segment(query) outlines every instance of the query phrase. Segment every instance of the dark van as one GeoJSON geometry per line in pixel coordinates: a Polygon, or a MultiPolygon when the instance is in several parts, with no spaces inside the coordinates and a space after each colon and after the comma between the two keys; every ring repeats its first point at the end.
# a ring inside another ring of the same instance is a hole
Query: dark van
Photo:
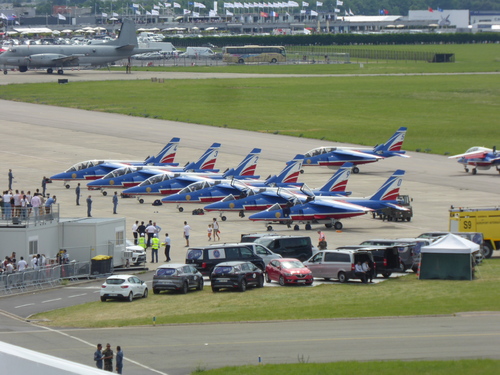
{"type": "Polygon", "coordinates": [[[397,246],[381,246],[359,245],[354,246],[347,246],[337,248],[339,249],[350,249],[363,250],[371,252],[376,266],[376,274],[380,274],[387,279],[393,272],[401,272],[401,263],[397,246]]]}
{"type": "Polygon", "coordinates": [[[265,270],[265,261],[253,251],[253,247],[243,243],[234,243],[232,244],[216,244],[208,246],[196,247],[188,248],[186,256],[186,263],[195,266],[198,271],[204,276],[209,276],[216,265],[223,262],[234,261],[242,261],[251,262],[262,270],[265,270]]]}
{"type": "Polygon", "coordinates": [[[263,245],[273,252],[278,254],[285,258],[293,258],[298,259],[302,262],[307,260],[319,250],[312,244],[311,238],[307,236],[290,236],[272,235],[270,236],[260,236],[259,238],[255,238],[253,242],[263,245]]]}

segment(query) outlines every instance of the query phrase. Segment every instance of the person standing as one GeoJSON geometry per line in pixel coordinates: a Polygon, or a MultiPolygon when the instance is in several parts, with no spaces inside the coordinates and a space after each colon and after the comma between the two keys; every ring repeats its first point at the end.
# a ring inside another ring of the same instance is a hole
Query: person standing
{"type": "Polygon", "coordinates": [[[142,221],[140,225],[139,225],[137,229],[138,235],[139,237],[142,233],[144,236],[146,231],[146,226],[144,225],[144,221],[142,221]]]}
{"type": "Polygon", "coordinates": [[[106,349],[102,352],[104,364],[104,370],[107,371],[112,372],[113,370],[113,352],[111,348],[109,343],[106,344],[106,349]]]}
{"type": "Polygon", "coordinates": [[[136,221],[132,226],[132,230],[134,241],[134,245],[137,245],[138,237],[138,225],[139,221],[137,219],[136,221]]]}
{"type": "Polygon", "coordinates": [[[12,207],[11,202],[12,194],[9,192],[11,191],[4,191],[3,198],[3,207],[4,211],[3,218],[6,219],[10,219],[12,215],[12,207]]]}
{"type": "Polygon", "coordinates": [[[93,217],[91,216],[92,202],[91,196],[90,194],[86,200],[87,206],[87,216],[89,217],[93,217]]]}
{"type": "Polygon", "coordinates": [[[94,354],[94,360],[96,363],[96,367],[99,369],[103,369],[103,359],[102,350],[102,346],[99,342],[99,344],[97,344],[97,349],[94,354]]]}
{"type": "Polygon", "coordinates": [[[47,180],[45,176],[44,175],[41,183],[42,191],[42,195],[45,196],[46,190],[46,186],[47,180]]]}
{"type": "Polygon", "coordinates": [[[319,250],[324,250],[327,248],[327,244],[325,234],[320,230],[317,231],[317,232],[319,236],[318,241],[318,246],[319,250]]]}
{"type": "Polygon", "coordinates": [[[116,370],[118,374],[122,374],[123,366],[123,352],[120,346],[117,346],[116,351],[116,370]]]}
{"type": "Polygon", "coordinates": [[[154,234],[152,239],[151,242],[152,252],[152,256],[151,263],[158,263],[158,250],[160,246],[160,241],[157,234],[154,234]]]}
{"type": "Polygon", "coordinates": [[[219,223],[218,223],[216,218],[213,218],[213,238],[214,242],[217,236],[217,240],[220,241],[220,235],[219,237],[220,229],[219,223]]]}
{"type": "Polygon", "coordinates": [[[116,209],[117,209],[118,201],[118,196],[116,191],[115,191],[112,199],[113,205],[113,214],[117,214],[116,209]]]}
{"type": "Polygon", "coordinates": [[[186,240],[186,246],[184,247],[189,247],[189,240],[191,228],[188,224],[187,221],[185,221],[183,231],[184,237],[186,240]]]}
{"type": "Polygon", "coordinates": [[[45,210],[46,214],[50,214],[52,211],[52,203],[53,205],[56,201],[56,197],[55,195],[53,196],[48,198],[45,203],[45,210]]]}
{"type": "Polygon", "coordinates": [[[166,262],[168,262],[171,260],[170,256],[170,252],[171,240],[168,233],[165,234],[164,244],[165,248],[165,252],[166,262]]]}
{"type": "Polygon", "coordinates": [[[150,247],[151,245],[151,241],[156,231],[156,227],[150,220],[150,224],[146,227],[145,231],[147,235],[147,240],[146,247],[150,247]]]}
{"type": "Polygon", "coordinates": [[[76,201],[76,205],[81,205],[79,204],[80,196],[80,183],[78,183],[76,189],[75,187],[76,201]]]}
{"type": "Polygon", "coordinates": [[[34,213],[35,219],[35,220],[38,218],[41,204],[41,200],[38,194],[39,193],[35,193],[31,200],[31,205],[34,213]]]}
{"type": "Polygon", "coordinates": [[[145,251],[147,247],[146,245],[146,242],[144,233],[141,233],[138,240],[138,246],[141,246],[145,251]]]}
{"type": "Polygon", "coordinates": [[[212,224],[208,224],[207,234],[208,236],[208,241],[211,241],[213,228],[212,224]]]}
{"type": "Polygon", "coordinates": [[[13,176],[12,169],[9,169],[8,176],[8,185],[9,183],[8,189],[11,190],[12,188],[13,178],[14,178],[13,176]]]}
{"type": "Polygon", "coordinates": [[[27,262],[23,259],[25,258],[21,256],[19,262],[18,260],[17,267],[18,271],[25,271],[28,266],[27,262]]]}

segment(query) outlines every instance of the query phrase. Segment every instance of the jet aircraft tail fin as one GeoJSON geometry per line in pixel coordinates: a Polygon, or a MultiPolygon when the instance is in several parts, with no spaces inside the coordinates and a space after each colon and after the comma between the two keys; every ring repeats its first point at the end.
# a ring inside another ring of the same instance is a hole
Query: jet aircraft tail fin
{"type": "Polygon", "coordinates": [[[114,45],[118,47],[134,46],[138,48],[138,43],[137,38],[135,24],[132,20],[128,19],[123,19],[122,25],[120,29],[118,38],[114,40],[107,43],[107,45],[114,45]]]}
{"type": "Polygon", "coordinates": [[[236,168],[232,168],[225,172],[223,178],[245,177],[255,177],[255,172],[257,164],[261,150],[260,148],[254,148],[243,160],[236,168]]]}
{"type": "Polygon", "coordinates": [[[184,167],[184,171],[210,170],[214,170],[218,155],[218,152],[221,146],[221,143],[213,143],[210,148],[205,151],[199,159],[198,161],[189,163],[184,167]]]}
{"type": "Polygon", "coordinates": [[[349,177],[351,173],[351,170],[354,164],[349,162],[343,164],[340,169],[338,169],[336,173],[329,179],[325,185],[317,190],[328,192],[345,193],[346,188],[349,177]]]}
{"type": "Polygon", "coordinates": [[[270,177],[266,180],[266,184],[268,185],[282,183],[297,183],[299,176],[301,172],[301,168],[304,160],[304,155],[297,154],[293,160],[288,162],[284,169],[281,171],[279,175],[275,175],[270,177]]]}
{"type": "Polygon", "coordinates": [[[399,154],[404,154],[405,152],[401,150],[403,144],[407,129],[406,127],[400,127],[389,139],[386,143],[379,145],[375,146],[373,150],[376,154],[392,153],[399,154]]]}
{"type": "Polygon", "coordinates": [[[149,157],[145,160],[145,164],[167,164],[174,165],[172,164],[178,165],[177,163],[173,163],[176,155],[178,145],[180,141],[180,138],[174,137],[170,141],[156,156],[149,157]]]}
{"type": "Polygon", "coordinates": [[[399,191],[402,184],[403,178],[405,171],[401,170],[396,170],[388,179],[379,189],[375,194],[370,197],[370,200],[383,200],[381,201],[390,200],[396,200],[399,194],[399,191]]]}

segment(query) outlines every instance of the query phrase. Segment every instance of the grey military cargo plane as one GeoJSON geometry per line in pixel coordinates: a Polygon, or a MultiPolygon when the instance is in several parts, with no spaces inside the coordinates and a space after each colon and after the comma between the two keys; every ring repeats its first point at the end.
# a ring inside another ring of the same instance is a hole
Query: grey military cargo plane
{"type": "Polygon", "coordinates": [[[14,46],[0,55],[0,66],[3,66],[3,73],[7,74],[7,66],[18,66],[20,72],[25,72],[29,69],[36,68],[47,68],[47,73],[51,74],[55,68],[58,74],[64,74],[63,67],[88,66],[102,66],[115,61],[128,58],[135,54],[158,51],[158,49],[139,49],[134,22],[128,19],[124,19],[117,39],[100,44],[82,45],[28,45],[14,46]]]}

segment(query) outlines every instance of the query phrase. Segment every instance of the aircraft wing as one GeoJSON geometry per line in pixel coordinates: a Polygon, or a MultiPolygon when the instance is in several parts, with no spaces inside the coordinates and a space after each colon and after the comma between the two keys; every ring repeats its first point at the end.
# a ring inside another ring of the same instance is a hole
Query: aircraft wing
{"type": "Polygon", "coordinates": [[[355,150],[337,150],[332,152],[332,156],[338,155],[339,156],[346,156],[352,158],[360,159],[365,160],[372,160],[374,161],[380,159],[384,159],[384,157],[375,155],[369,154],[355,150]]]}
{"type": "Polygon", "coordinates": [[[488,153],[489,152],[483,151],[475,151],[473,152],[465,153],[452,156],[448,157],[448,158],[452,159],[453,158],[460,158],[464,157],[465,159],[482,158],[480,159],[485,158],[488,153]]]}
{"type": "Polygon", "coordinates": [[[80,57],[84,57],[86,55],[80,54],[73,54],[75,55],[70,55],[66,56],[62,55],[57,55],[60,57],[54,58],[51,61],[55,63],[65,63],[78,60],[80,57]]]}

